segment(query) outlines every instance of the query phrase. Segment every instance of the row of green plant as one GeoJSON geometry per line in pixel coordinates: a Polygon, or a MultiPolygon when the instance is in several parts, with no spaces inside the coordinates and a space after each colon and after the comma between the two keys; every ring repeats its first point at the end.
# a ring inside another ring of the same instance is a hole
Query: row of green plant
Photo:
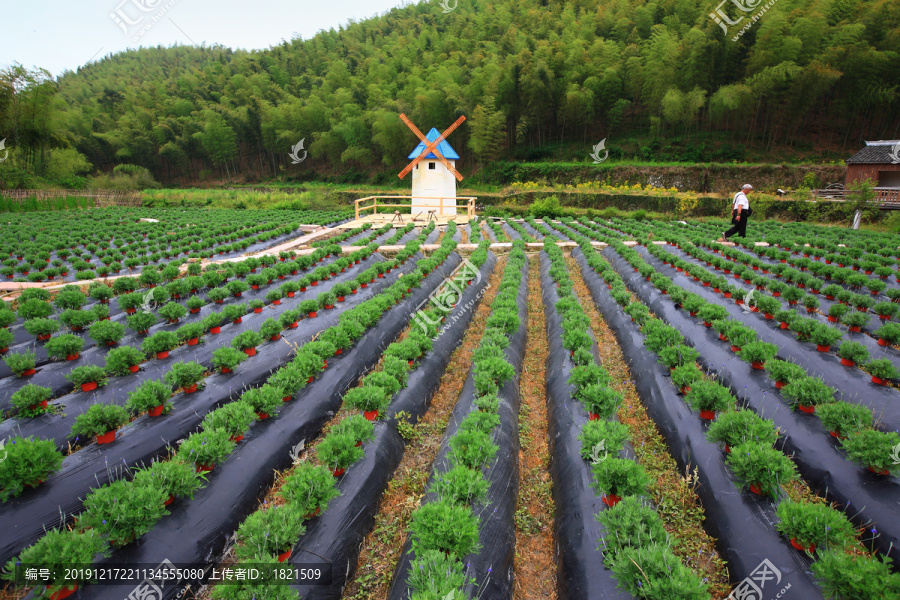
{"type": "MultiPolygon", "coordinates": [[[[173,456],[193,473],[208,472],[231,452],[251,422],[258,418],[267,418],[326,366],[328,358],[334,355],[337,349],[328,339],[340,328],[355,331],[354,341],[379,320],[382,314],[396,303],[388,292],[395,290],[405,293],[421,281],[405,276],[382,293],[343,313],[337,325],[326,330],[316,339],[298,348],[292,361],[276,371],[262,387],[246,390],[237,401],[228,404],[206,415],[202,429],[188,437],[173,456]]],[[[154,485],[152,497],[140,483],[119,481],[93,491],[85,500],[85,511],[73,529],[50,531],[8,564],[5,576],[11,579],[16,562],[48,564],[67,564],[78,558],[80,563],[89,564],[97,553],[109,553],[108,544],[117,549],[146,533],[165,514],[166,488],[161,485],[154,485]]],[[[448,238],[451,248],[443,247],[417,264],[417,272],[422,275],[430,272],[446,259],[455,244],[448,238]]],[[[415,251],[424,240],[424,235],[407,243],[405,250],[415,251]]],[[[78,582],[57,577],[50,590],[78,582]]],[[[159,464],[177,464],[174,459],[159,464]]]]}
{"type": "MultiPolygon", "coordinates": [[[[651,600],[667,598],[701,599],[710,597],[706,584],[671,552],[671,546],[677,542],[664,531],[661,517],[643,498],[651,481],[641,464],[633,460],[618,457],[629,435],[628,428],[615,418],[623,397],[611,387],[611,375],[596,361],[592,349],[591,324],[572,288],[572,281],[561,250],[555,243],[545,243],[544,249],[551,262],[549,274],[556,284],[558,297],[555,308],[561,319],[563,347],[568,350],[575,365],[567,382],[574,387],[573,397],[580,401],[590,416],[579,435],[582,457],[591,462],[593,486],[610,510],[599,512],[596,518],[606,526],[607,535],[603,540],[604,559],[621,587],[637,597],[651,600]],[[634,507],[639,507],[649,528],[662,535],[623,537],[621,516],[634,507]],[[596,456],[601,450],[606,458],[596,456]]],[[[615,294],[623,291],[623,287],[616,287],[615,294]]]]}
{"type": "MultiPolygon", "coordinates": [[[[434,473],[428,490],[436,496],[433,501],[425,502],[413,512],[409,526],[412,550],[415,556],[411,564],[407,581],[414,597],[430,597],[459,600],[466,598],[461,588],[474,581],[466,575],[464,558],[480,551],[479,538],[480,519],[473,506],[485,502],[490,483],[483,471],[495,458],[498,448],[492,438],[492,433],[500,424],[500,389],[515,376],[515,368],[503,357],[511,337],[520,327],[517,298],[524,274],[523,269],[526,261],[523,242],[517,240],[513,245],[479,345],[473,355],[474,398],[471,410],[460,422],[456,431],[449,441],[449,469],[434,473]]],[[[483,241],[481,247],[486,249],[488,241],[483,241]]]]}
{"type": "MultiPolygon", "coordinates": [[[[304,532],[303,521],[326,511],[330,501],[341,494],[337,488],[337,478],[365,455],[364,444],[374,438],[374,422],[394,397],[408,383],[408,373],[417,359],[431,348],[432,338],[437,335],[437,325],[450,309],[434,305],[426,309],[424,322],[430,326],[426,333],[415,328],[408,337],[394,342],[385,350],[380,366],[363,378],[360,385],[344,393],[342,409],[364,412],[346,416],[332,427],[316,444],[314,458],[307,460],[298,460],[287,475],[278,495],[286,504],[265,505],[247,517],[237,531],[235,554],[239,562],[259,563],[261,558],[285,560],[304,532]]],[[[295,599],[297,594],[285,585],[294,579],[290,574],[279,581],[280,585],[260,588],[258,583],[216,586],[212,591],[212,598],[227,600],[244,600],[255,597],[264,590],[266,599],[295,599]]],[[[456,226],[452,221],[436,255],[445,258],[457,245],[451,238],[456,226]]],[[[487,255],[485,250],[472,258],[481,265],[487,255]]],[[[277,384],[285,368],[268,380],[277,384]]],[[[327,338],[331,329],[318,338],[327,338]]],[[[397,285],[403,285],[405,276],[397,285]]]]}
{"type": "MultiPolygon", "coordinates": [[[[900,576],[891,572],[890,558],[860,557],[856,530],[841,510],[819,502],[801,502],[784,499],[777,505],[778,531],[790,539],[795,548],[813,554],[818,550],[817,560],[812,568],[825,592],[841,598],[869,597],[884,588],[896,588],[900,583],[900,576]]],[[[697,366],[695,353],[692,359],[674,367],[672,374],[673,384],[687,391],[686,400],[696,407],[709,400],[723,412],[711,423],[706,435],[708,440],[724,444],[728,456],[726,462],[734,474],[754,491],[778,499],[780,485],[797,477],[796,468],[788,458],[773,448],[778,439],[778,432],[773,423],[746,409],[735,410],[736,401],[727,388],[705,378],[697,366]]],[[[630,302],[624,309],[640,326],[645,345],[665,363],[666,350],[683,341],[680,332],[651,316],[646,306],[638,302],[630,302]]],[[[625,284],[608,262],[592,248],[588,239],[580,238],[579,244],[585,254],[589,266],[613,288],[625,284]]],[[[634,526],[650,517],[640,505],[632,502],[621,510],[621,519],[607,517],[603,524],[620,532],[634,526]]],[[[642,264],[640,255],[617,240],[607,238],[616,251],[634,266],[642,264]]]]}

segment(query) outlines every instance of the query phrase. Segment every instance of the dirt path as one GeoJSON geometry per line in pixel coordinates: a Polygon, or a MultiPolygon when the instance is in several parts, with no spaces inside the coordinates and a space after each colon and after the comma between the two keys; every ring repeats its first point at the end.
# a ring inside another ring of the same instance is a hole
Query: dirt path
{"type": "Polygon", "coordinates": [[[520,386],[521,403],[519,419],[520,450],[519,457],[520,474],[518,503],[516,513],[516,554],[514,562],[514,600],[556,599],[556,564],[554,558],[553,521],[555,510],[551,492],[552,484],[548,469],[549,460],[547,412],[545,390],[545,363],[548,352],[548,343],[540,284],[538,254],[530,255],[528,310],[528,335],[520,386]]]}
{"type": "Polygon", "coordinates": [[[355,575],[349,579],[342,598],[350,600],[380,600],[386,597],[407,535],[408,524],[412,513],[418,506],[425,489],[425,484],[451,412],[458,398],[472,362],[472,353],[479,345],[506,263],[506,258],[500,257],[489,280],[489,287],[475,313],[461,344],[454,352],[428,410],[420,422],[404,435],[409,441],[403,458],[380,503],[373,530],[364,540],[355,575]]]}

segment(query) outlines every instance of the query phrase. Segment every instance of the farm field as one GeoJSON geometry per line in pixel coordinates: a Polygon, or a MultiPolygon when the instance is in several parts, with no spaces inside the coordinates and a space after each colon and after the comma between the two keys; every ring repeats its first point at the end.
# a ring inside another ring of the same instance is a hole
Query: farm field
{"type": "Polygon", "coordinates": [[[40,597],[115,600],[132,598],[283,599],[724,599],[762,589],[762,598],[900,598],[900,387],[900,236],[795,224],[757,222],[737,245],[715,243],[723,228],[718,222],[491,218],[443,225],[351,225],[352,211],[111,209],[80,211],[78,220],[43,211],[11,214],[0,238],[4,303],[0,308],[0,563],[5,566],[1,599],[40,597]],[[108,570],[137,567],[151,570],[98,582],[108,570]],[[49,579],[27,578],[28,569],[57,565],[49,579]],[[167,578],[152,569],[183,567],[167,578]]]}

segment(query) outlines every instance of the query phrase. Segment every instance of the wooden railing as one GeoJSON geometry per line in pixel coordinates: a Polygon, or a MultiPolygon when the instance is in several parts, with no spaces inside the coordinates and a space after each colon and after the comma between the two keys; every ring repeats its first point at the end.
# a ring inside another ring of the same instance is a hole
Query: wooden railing
{"type": "MultiPolygon", "coordinates": [[[[370,196],[355,200],[355,218],[359,219],[361,214],[371,209],[374,216],[379,208],[397,208],[412,209],[412,196],[370,196]],[[380,199],[385,200],[403,199],[410,202],[400,204],[379,202],[380,199]],[[368,205],[361,204],[369,201],[373,202],[368,205]]],[[[434,197],[417,197],[417,199],[432,200],[438,200],[438,209],[429,208],[426,212],[434,212],[436,217],[445,216],[445,205],[447,209],[452,207],[456,209],[464,208],[469,219],[474,218],[475,214],[475,203],[476,197],[456,197],[452,198],[434,197]]]]}
{"type": "MultiPolygon", "coordinates": [[[[885,208],[900,208],[900,189],[893,188],[873,188],[874,196],[870,203],[882,205],[885,208]]],[[[845,201],[853,199],[853,197],[859,194],[859,190],[829,189],[812,190],[812,196],[814,200],[829,201],[845,201]]]]}

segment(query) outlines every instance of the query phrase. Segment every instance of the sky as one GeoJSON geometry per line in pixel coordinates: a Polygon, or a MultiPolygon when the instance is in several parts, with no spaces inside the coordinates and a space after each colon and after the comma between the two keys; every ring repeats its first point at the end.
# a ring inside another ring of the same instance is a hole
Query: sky
{"type": "Polygon", "coordinates": [[[410,3],[397,0],[110,0],[0,0],[0,69],[17,62],[28,68],[41,67],[56,76],[67,70],[72,70],[110,54],[141,46],[204,45],[218,44],[236,49],[264,49],[299,36],[307,40],[321,30],[336,28],[352,19],[357,21],[385,12],[394,7],[410,3]]]}

